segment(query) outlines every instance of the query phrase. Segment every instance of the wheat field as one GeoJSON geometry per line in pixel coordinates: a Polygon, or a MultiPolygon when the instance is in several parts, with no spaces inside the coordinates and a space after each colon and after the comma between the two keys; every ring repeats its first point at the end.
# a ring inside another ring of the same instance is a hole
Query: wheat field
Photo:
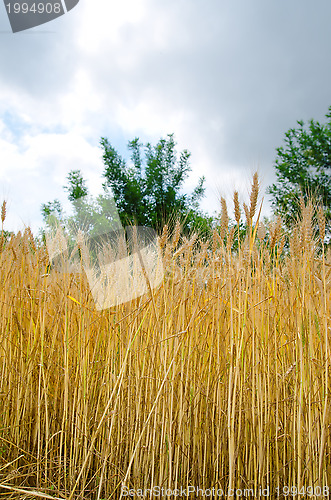
{"type": "MultiPolygon", "coordinates": [[[[46,247],[36,244],[29,227],[6,242],[1,232],[0,258],[0,498],[33,498],[106,500],[123,498],[129,490],[137,492],[157,486],[167,491],[191,487],[222,491],[224,499],[233,491],[244,497],[243,490],[268,489],[270,498],[283,498],[292,487],[306,494],[300,498],[325,496],[331,479],[330,398],[330,299],[331,255],[324,244],[325,224],[323,213],[310,203],[302,206],[301,216],[287,244],[280,218],[267,229],[261,223],[258,210],[258,179],[254,175],[249,206],[240,206],[237,192],[234,196],[234,223],[230,224],[226,203],[222,199],[222,215],[210,241],[202,241],[196,233],[185,239],[178,223],[171,232],[166,225],[160,238],[165,274],[162,285],[141,297],[113,308],[97,312],[84,274],[61,274],[49,268],[46,247]],[[238,228],[242,217],[249,223],[245,238],[239,239],[238,228]]],[[[2,229],[5,224],[6,206],[4,201],[2,213],[2,229]]],[[[190,498],[202,497],[195,491],[190,498]]]]}

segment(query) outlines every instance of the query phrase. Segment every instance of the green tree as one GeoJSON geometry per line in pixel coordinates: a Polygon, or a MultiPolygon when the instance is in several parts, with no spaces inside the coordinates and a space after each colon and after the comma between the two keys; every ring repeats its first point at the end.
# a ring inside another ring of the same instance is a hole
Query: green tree
{"type": "Polygon", "coordinates": [[[123,225],[130,223],[152,227],[158,231],[175,216],[182,220],[184,232],[199,228],[206,231],[211,224],[212,219],[201,212],[198,207],[199,201],[204,195],[204,186],[205,178],[201,177],[197,186],[191,195],[179,193],[191,169],[189,165],[190,153],[186,150],[182,151],[178,157],[173,134],[169,134],[166,139],[162,139],[153,147],[149,142],[144,147],[137,137],[128,143],[130,154],[131,165],[127,164],[105,137],[101,139],[100,143],[103,150],[103,159],[105,166],[104,175],[105,181],[103,186],[112,188],[118,211],[123,225]]]}
{"type": "Polygon", "coordinates": [[[80,230],[91,237],[109,232],[110,227],[115,230],[121,228],[121,224],[113,197],[110,191],[105,188],[104,193],[94,199],[90,195],[84,179],[80,170],[71,170],[67,177],[67,184],[63,187],[68,193],[68,197],[71,202],[73,209],[73,214],[68,216],[64,212],[60,201],[56,200],[42,205],[42,213],[44,221],[49,229],[56,228],[58,224],[65,225],[67,230],[74,236],[80,230]]]}
{"type": "Polygon", "coordinates": [[[88,190],[86,186],[86,181],[84,180],[80,170],[73,170],[69,172],[67,177],[68,183],[64,188],[68,193],[68,197],[71,202],[73,202],[79,199],[88,195],[88,190]]]}
{"type": "Polygon", "coordinates": [[[58,220],[62,221],[63,219],[64,214],[63,213],[63,209],[61,203],[58,199],[55,199],[54,201],[46,203],[47,204],[42,204],[41,209],[42,216],[45,223],[50,226],[54,225],[55,221],[58,220]]]}
{"type": "Polygon", "coordinates": [[[300,197],[302,196],[306,203],[310,196],[314,196],[323,206],[327,222],[330,223],[331,213],[331,105],[326,116],[327,120],[325,125],[311,119],[306,128],[303,121],[298,121],[299,128],[288,130],[285,134],[285,145],[278,148],[275,163],[277,182],[268,188],[268,192],[272,197],[272,205],[276,214],[280,214],[288,227],[292,226],[300,212],[300,197]]]}

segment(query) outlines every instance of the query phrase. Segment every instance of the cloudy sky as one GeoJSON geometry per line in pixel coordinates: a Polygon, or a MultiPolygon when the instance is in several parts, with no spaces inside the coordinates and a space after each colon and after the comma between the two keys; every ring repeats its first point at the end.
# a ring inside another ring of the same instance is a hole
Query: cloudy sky
{"type": "MultiPolygon", "coordinates": [[[[275,150],[282,144],[285,132],[300,120],[317,119],[323,121],[331,102],[331,2],[327,0],[310,1],[230,0],[122,0],[80,0],[79,4],[64,16],[36,28],[13,34],[2,1],[0,7],[0,198],[8,201],[7,230],[17,230],[29,224],[35,230],[41,226],[40,205],[56,198],[64,201],[66,197],[63,188],[67,174],[73,168],[81,170],[93,195],[101,191],[103,166],[99,144],[101,135],[106,137],[125,158],[127,141],[136,137],[153,143],[173,132],[180,151],[185,148],[191,152],[191,174],[184,187],[189,193],[202,175],[206,176],[207,192],[201,207],[210,213],[219,209],[219,194],[230,198],[236,188],[245,199],[253,172],[258,168],[263,191],[274,179],[275,150]]],[[[266,199],[265,214],[271,213],[266,199]]]]}

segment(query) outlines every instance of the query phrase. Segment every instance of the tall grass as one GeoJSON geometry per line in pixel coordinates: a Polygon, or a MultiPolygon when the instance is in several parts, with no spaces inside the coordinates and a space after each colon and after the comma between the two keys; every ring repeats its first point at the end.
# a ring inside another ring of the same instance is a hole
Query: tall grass
{"type": "Polygon", "coordinates": [[[6,498],[40,498],[93,499],[120,498],[122,485],[137,491],[159,486],[173,490],[193,486],[203,489],[222,488],[225,496],[229,488],[269,488],[271,493],[286,486],[300,488],[329,485],[331,477],[330,458],[329,365],[330,293],[331,257],[324,247],[324,221],[322,211],[318,212],[319,234],[313,234],[313,205],[302,206],[302,217],[293,232],[288,252],[284,252],[285,241],[280,219],[273,225],[267,235],[257,212],[258,179],[254,177],[250,203],[242,212],[237,193],[234,197],[236,226],[230,228],[224,200],[220,227],[214,230],[212,242],[202,242],[195,234],[190,238],[181,237],[179,224],[170,235],[166,226],[160,239],[166,273],[162,285],[148,294],[112,309],[96,311],[85,274],[60,274],[48,268],[48,258],[45,248],[36,246],[30,229],[13,237],[1,247],[0,261],[0,494],[6,498]],[[246,216],[249,229],[244,241],[238,238],[241,212],[246,216]]]}

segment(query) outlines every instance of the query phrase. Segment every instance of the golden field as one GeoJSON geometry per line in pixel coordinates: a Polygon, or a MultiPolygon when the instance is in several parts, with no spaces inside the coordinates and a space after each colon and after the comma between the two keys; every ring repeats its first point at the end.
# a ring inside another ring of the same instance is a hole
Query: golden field
{"type": "MultiPolygon", "coordinates": [[[[124,488],[142,490],[157,486],[175,490],[193,485],[205,489],[235,490],[269,488],[271,499],[288,486],[310,492],[307,487],[331,487],[330,390],[330,296],[331,258],[324,244],[324,223],[322,211],[317,211],[317,233],[315,229],[312,204],[302,207],[302,215],[287,245],[279,219],[266,231],[257,214],[257,181],[254,177],[249,207],[242,212],[235,194],[235,223],[231,229],[223,199],[221,220],[210,241],[202,242],[196,234],[187,239],[181,235],[179,224],[171,233],[166,226],[160,239],[165,275],[162,285],[142,297],[110,309],[97,312],[84,274],[61,274],[49,269],[46,247],[37,246],[29,229],[5,242],[1,240],[0,267],[0,498],[119,499],[124,488]],[[239,220],[243,215],[247,218],[249,229],[245,239],[238,241],[239,220]]],[[[4,204],[1,219],[5,222],[4,204]]]]}

